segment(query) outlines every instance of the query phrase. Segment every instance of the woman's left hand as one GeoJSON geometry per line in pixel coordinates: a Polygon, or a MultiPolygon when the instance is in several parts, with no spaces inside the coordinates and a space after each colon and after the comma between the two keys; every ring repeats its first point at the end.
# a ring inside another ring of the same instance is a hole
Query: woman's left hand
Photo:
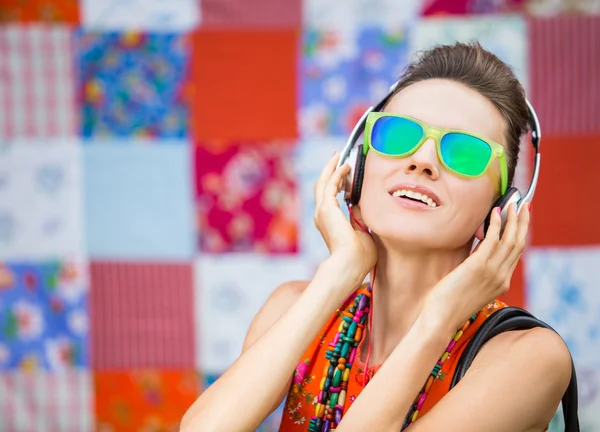
{"type": "Polygon", "coordinates": [[[448,330],[459,328],[466,319],[483,308],[487,304],[495,298],[504,294],[508,291],[511,278],[525,247],[530,218],[529,205],[524,205],[517,216],[516,205],[511,205],[508,211],[507,225],[500,239],[501,219],[498,209],[494,209],[486,236],[468,258],[440,281],[427,297],[423,312],[435,320],[442,319],[439,324],[451,326],[448,330]]]}

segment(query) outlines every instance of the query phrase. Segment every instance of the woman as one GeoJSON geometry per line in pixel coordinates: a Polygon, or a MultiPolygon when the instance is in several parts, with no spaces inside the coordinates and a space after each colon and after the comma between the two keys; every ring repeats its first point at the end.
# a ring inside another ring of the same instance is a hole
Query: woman
{"type": "Polygon", "coordinates": [[[521,136],[526,132],[528,114],[523,91],[509,67],[477,44],[458,44],[429,50],[405,71],[392,97],[383,110],[386,117],[427,128],[466,131],[499,151],[481,175],[467,177],[451,170],[433,135],[427,133],[411,153],[392,158],[381,149],[388,144],[397,144],[378,122],[365,135],[367,150],[361,199],[352,209],[352,224],[345,218],[336,201],[340,183],[349,170],[347,163],[336,169],[338,153],[325,166],[315,188],[315,223],[330,250],[330,257],[322,262],[311,282],[290,282],[278,287],[257,315],[248,332],[242,354],[223,376],[200,397],[184,416],[181,427],[186,431],[253,431],[288,395],[280,430],[397,431],[408,426],[414,431],[543,431],[550,421],[570,380],[571,358],[560,336],[542,328],[504,333],[492,339],[479,353],[466,375],[452,391],[448,390],[456,362],[470,337],[493,310],[506,306],[495,299],[508,290],[510,279],[525,245],[530,215],[528,205],[519,212],[509,207],[506,228],[500,239],[500,215],[494,210],[484,240],[482,223],[496,199],[513,180],[521,136]],[[369,272],[374,286],[360,286],[369,272]],[[483,239],[471,254],[474,238],[483,239]],[[505,161],[509,169],[500,169],[505,161]]]}

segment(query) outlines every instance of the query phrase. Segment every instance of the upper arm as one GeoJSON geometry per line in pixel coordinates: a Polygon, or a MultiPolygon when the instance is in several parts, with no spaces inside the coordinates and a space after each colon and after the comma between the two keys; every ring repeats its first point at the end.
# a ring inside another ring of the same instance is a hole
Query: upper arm
{"type": "MultiPolygon", "coordinates": [[[[297,300],[308,285],[309,281],[291,281],[281,285],[274,291],[254,318],[247,332],[242,349],[242,354],[254,344],[297,300]]],[[[273,411],[283,401],[290,387],[293,376],[290,376],[288,382],[277,399],[277,404],[273,407],[273,411]]]]}
{"type": "Polygon", "coordinates": [[[529,330],[503,333],[495,337],[484,346],[461,381],[426,414],[412,426],[414,432],[436,430],[471,432],[485,430],[490,432],[499,431],[543,431],[552,418],[569,383],[571,375],[571,359],[569,351],[561,338],[551,330],[539,328],[529,330]]]}

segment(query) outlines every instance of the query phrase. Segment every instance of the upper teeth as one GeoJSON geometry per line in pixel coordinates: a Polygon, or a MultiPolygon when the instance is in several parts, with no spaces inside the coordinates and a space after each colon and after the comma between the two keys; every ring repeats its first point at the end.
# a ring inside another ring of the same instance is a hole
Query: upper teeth
{"type": "Polygon", "coordinates": [[[425,194],[420,193],[409,190],[399,190],[395,191],[391,194],[395,197],[399,197],[404,196],[417,200],[419,200],[425,203],[431,207],[436,207],[437,205],[433,199],[425,194]]]}

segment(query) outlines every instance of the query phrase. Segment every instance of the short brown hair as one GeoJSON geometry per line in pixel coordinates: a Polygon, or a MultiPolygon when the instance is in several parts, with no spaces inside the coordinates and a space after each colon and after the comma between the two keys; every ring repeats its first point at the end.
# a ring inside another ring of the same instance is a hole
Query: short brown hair
{"type": "Polygon", "coordinates": [[[498,109],[505,121],[507,126],[505,133],[507,162],[508,168],[508,185],[512,184],[518,159],[520,138],[527,131],[529,114],[526,103],[524,90],[511,68],[492,53],[486,50],[477,42],[469,43],[456,43],[452,45],[439,45],[427,51],[421,52],[417,60],[409,65],[402,74],[394,93],[398,92],[414,83],[430,79],[446,79],[458,82],[477,91],[487,98],[498,109]]]}

